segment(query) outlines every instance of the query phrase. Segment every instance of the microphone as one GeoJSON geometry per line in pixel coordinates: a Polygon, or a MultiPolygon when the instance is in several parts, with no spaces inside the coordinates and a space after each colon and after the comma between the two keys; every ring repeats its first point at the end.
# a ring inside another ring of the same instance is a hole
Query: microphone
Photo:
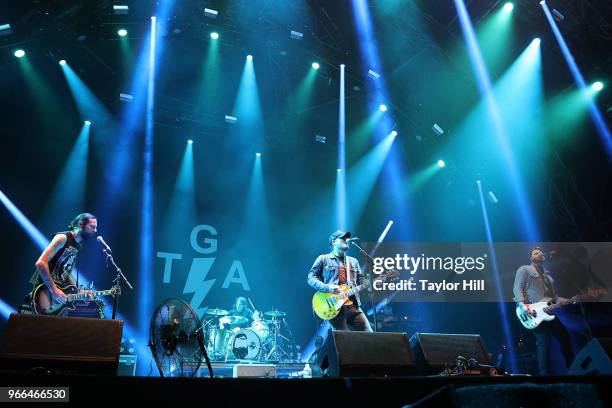
{"type": "Polygon", "coordinates": [[[356,237],[352,238],[350,238],[346,240],[347,243],[356,242],[360,241],[360,238],[356,237]]]}
{"type": "Polygon", "coordinates": [[[105,241],[104,240],[102,236],[97,236],[97,241],[102,245],[104,250],[109,251],[107,252],[112,253],[112,251],[105,241]]]}

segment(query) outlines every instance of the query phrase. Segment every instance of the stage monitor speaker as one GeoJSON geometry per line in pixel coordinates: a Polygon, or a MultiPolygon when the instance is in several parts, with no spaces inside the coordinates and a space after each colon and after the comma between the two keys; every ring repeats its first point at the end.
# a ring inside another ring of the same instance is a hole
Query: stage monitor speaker
{"type": "Polygon", "coordinates": [[[582,350],[577,354],[568,372],[569,375],[592,375],[596,374],[603,375],[612,375],[612,338],[593,338],[590,342],[586,344],[582,350]]]}
{"type": "Polygon", "coordinates": [[[485,348],[480,335],[474,334],[452,334],[430,333],[415,333],[410,339],[410,346],[415,360],[423,374],[427,374],[432,373],[436,374],[442,371],[447,367],[451,367],[455,366],[456,359],[460,356],[464,357],[468,359],[473,358],[480,364],[491,365],[491,358],[485,348]]]}
{"type": "Polygon", "coordinates": [[[318,354],[317,363],[322,375],[333,377],[376,377],[405,376],[417,372],[411,355],[406,333],[381,333],[346,331],[330,331],[323,346],[318,354]]]}
{"type": "Polygon", "coordinates": [[[22,371],[38,370],[44,372],[51,372],[71,374],[104,374],[113,375],[117,373],[123,321],[85,318],[11,314],[8,321],[0,350],[0,364],[3,368],[22,371]]]}

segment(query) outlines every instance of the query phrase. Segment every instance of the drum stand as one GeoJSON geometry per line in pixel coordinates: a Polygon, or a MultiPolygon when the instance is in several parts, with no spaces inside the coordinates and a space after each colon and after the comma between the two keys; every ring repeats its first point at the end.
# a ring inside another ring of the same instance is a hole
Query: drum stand
{"type": "Polygon", "coordinates": [[[280,334],[280,327],[281,321],[273,319],[274,330],[274,334],[272,339],[273,345],[272,349],[270,350],[265,359],[267,361],[276,361],[281,362],[284,355],[288,354],[279,344],[279,337],[287,341],[290,340],[280,334]],[[272,355],[275,357],[271,360],[272,355]]]}

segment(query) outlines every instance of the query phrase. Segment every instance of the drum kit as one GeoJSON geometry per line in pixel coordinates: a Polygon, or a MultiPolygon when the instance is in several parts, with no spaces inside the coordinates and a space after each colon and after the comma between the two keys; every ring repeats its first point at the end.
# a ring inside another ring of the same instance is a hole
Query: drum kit
{"type": "Polygon", "coordinates": [[[277,310],[273,310],[262,313],[255,312],[251,323],[247,317],[236,315],[232,315],[226,310],[215,308],[204,311],[203,328],[206,335],[205,342],[207,352],[212,361],[222,361],[279,362],[293,362],[298,360],[298,347],[294,341],[288,325],[285,319],[287,313],[277,310]]]}

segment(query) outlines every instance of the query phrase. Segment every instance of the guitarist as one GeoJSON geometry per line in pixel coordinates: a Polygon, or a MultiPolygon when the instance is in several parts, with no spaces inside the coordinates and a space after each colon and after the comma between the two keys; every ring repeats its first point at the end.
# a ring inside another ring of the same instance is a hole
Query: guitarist
{"type": "MultiPolygon", "coordinates": [[[[82,242],[95,236],[97,232],[97,220],[95,216],[89,213],[82,213],[75,217],[69,225],[69,231],[56,233],[35,264],[36,270],[29,281],[36,287],[44,282],[48,290],[43,292],[39,298],[39,306],[43,312],[55,302],[63,304],[67,302],[67,297],[60,288],[70,285],[75,285],[75,280],[72,274],[82,242]]],[[[91,291],[81,291],[81,293],[91,293],[91,291]]]]}
{"type": "MultiPolygon", "coordinates": [[[[547,269],[544,268],[545,257],[544,253],[540,247],[534,247],[529,253],[531,263],[518,268],[515,278],[513,291],[515,301],[523,303],[531,315],[536,312],[529,309],[529,305],[538,302],[547,297],[553,299],[553,303],[564,302],[568,300],[557,296],[553,284],[553,280],[547,269]]],[[[536,339],[537,359],[540,376],[550,374],[550,365],[549,352],[552,339],[557,337],[567,368],[571,364],[573,357],[571,342],[567,331],[558,318],[550,321],[544,321],[533,330],[536,339]]]]}
{"type": "MultiPolygon", "coordinates": [[[[349,248],[347,240],[352,233],[338,230],[331,234],[328,241],[331,247],[331,253],[319,255],[315,261],[309,272],[307,282],[313,288],[319,291],[338,294],[342,293],[341,285],[349,283],[354,286],[362,284],[364,278],[360,268],[358,260],[345,254],[349,248]]],[[[329,321],[334,330],[372,331],[370,324],[360,306],[358,293],[348,298],[350,304],[343,305],[338,315],[329,321]]]]}

